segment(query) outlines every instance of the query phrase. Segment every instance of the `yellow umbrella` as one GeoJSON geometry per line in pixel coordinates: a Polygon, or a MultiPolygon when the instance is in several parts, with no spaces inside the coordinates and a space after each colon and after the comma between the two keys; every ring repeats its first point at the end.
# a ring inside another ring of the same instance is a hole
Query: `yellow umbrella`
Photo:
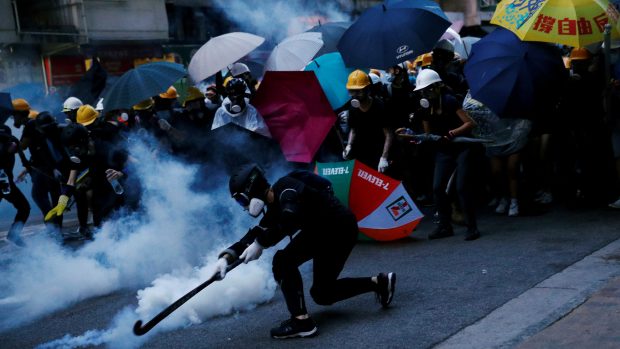
{"type": "Polygon", "coordinates": [[[620,0],[504,0],[498,4],[491,23],[499,25],[512,31],[523,41],[537,41],[562,44],[575,47],[583,47],[590,44],[603,41],[603,35],[605,24],[610,23],[612,27],[612,38],[620,38],[620,23],[619,18],[620,0]]]}

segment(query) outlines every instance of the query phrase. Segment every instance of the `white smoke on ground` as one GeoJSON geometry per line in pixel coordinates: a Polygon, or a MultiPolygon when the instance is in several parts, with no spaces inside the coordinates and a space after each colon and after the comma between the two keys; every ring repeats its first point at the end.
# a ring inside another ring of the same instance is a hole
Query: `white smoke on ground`
{"type": "Polygon", "coordinates": [[[242,0],[215,0],[214,3],[223,10],[222,12],[227,18],[238,26],[240,30],[262,36],[277,43],[286,37],[300,33],[320,23],[342,21],[350,21],[349,13],[351,5],[349,1],[316,1],[294,0],[290,1],[272,0],[264,0],[257,2],[242,0]]]}
{"type": "MultiPolygon", "coordinates": [[[[107,331],[89,331],[79,338],[65,337],[66,341],[103,342],[116,349],[125,341],[130,348],[141,344],[130,331],[136,318],[148,319],[189,290],[208,278],[215,258],[223,246],[234,241],[247,231],[252,222],[230,198],[224,180],[215,177],[203,178],[197,175],[198,169],[156,152],[148,143],[137,142],[130,147],[131,156],[138,160],[134,175],[140,177],[143,190],[141,208],[138,212],[122,215],[107,222],[96,234],[94,241],[75,251],[58,246],[53,240],[42,233],[27,241],[29,247],[19,251],[0,274],[0,332],[13,328],[69,306],[82,300],[124,289],[136,289],[151,285],[138,293],[139,305],[135,312],[131,309],[121,312],[107,331]],[[194,180],[220,181],[219,189],[208,193],[193,191],[194,180]],[[199,269],[193,269],[194,265],[204,265],[199,269]]],[[[243,267],[244,272],[233,271],[225,280],[202,293],[162,324],[161,329],[170,329],[200,321],[206,317],[248,309],[256,304],[268,301],[274,294],[275,285],[270,276],[270,268],[261,262],[243,267]]]]}

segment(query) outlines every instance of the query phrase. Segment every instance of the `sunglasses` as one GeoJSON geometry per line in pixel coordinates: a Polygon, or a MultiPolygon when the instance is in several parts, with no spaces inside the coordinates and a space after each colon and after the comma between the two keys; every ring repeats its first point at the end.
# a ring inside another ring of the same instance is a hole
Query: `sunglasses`
{"type": "Polygon", "coordinates": [[[244,193],[236,193],[232,196],[238,204],[245,208],[249,206],[250,202],[250,198],[244,193]]]}

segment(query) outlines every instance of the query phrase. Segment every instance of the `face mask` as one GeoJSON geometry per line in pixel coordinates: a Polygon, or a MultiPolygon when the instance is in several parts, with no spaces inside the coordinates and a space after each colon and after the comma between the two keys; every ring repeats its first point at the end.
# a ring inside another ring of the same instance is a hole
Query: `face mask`
{"type": "Polygon", "coordinates": [[[231,105],[231,107],[230,108],[232,113],[237,114],[241,112],[242,110],[241,106],[240,106],[236,104],[235,105],[231,105]]]}
{"type": "Polygon", "coordinates": [[[262,213],[265,206],[265,202],[261,200],[256,198],[252,198],[249,203],[248,210],[249,215],[255,218],[257,217],[262,213]]]}
{"type": "Polygon", "coordinates": [[[355,98],[353,99],[352,99],[350,103],[353,108],[359,108],[361,103],[360,103],[359,99],[355,98]]]}
{"type": "Polygon", "coordinates": [[[127,122],[129,119],[129,117],[127,113],[124,112],[120,114],[120,120],[123,122],[127,122]]]}
{"type": "Polygon", "coordinates": [[[213,110],[218,108],[218,105],[214,103],[211,99],[207,98],[205,100],[205,105],[208,110],[213,110]]]}
{"type": "Polygon", "coordinates": [[[386,79],[386,81],[390,83],[394,81],[395,77],[395,76],[391,74],[387,74],[386,79]]]}
{"type": "Polygon", "coordinates": [[[430,103],[428,99],[424,98],[420,99],[420,106],[426,109],[430,107],[430,103]]]}

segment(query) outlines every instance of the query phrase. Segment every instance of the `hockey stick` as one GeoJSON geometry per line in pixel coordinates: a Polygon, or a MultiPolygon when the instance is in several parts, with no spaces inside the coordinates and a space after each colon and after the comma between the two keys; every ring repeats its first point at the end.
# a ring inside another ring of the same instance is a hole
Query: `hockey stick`
{"type": "MultiPolygon", "coordinates": [[[[155,326],[164,319],[198,293],[215,281],[221,280],[219,273],[215,273],[213,276],[192,290],[163,310],[149,321],[143,325],[141,320],[136,321],[133,328],[133,331],[136,336],[140,336],[145,334],[151,330],[155,326]]],[[[238,259],[227,266],[227,273],[243,262],[243,259],[238,259]]]]}

